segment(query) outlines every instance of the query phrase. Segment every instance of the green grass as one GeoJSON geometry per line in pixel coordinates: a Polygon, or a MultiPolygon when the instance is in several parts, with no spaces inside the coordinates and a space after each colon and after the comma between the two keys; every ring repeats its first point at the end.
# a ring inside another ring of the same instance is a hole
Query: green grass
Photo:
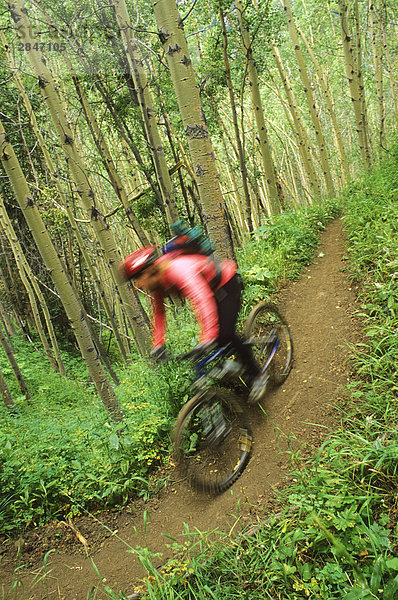
{"type": "Polygon", "coordinates": [[[319,238],[319,233],[325,229],[327,224],[341,213],[342,207],[341,202],[333,199],[305,208],[299,209],[293,212],[288,211],[271,219],[264,225],[249,235],[247,241],[239,252],[238,257],[241,273],[246,284],[244,314],[251,309],[254,303],[268,297],[277,290],[278,285],[285,279],[296,279],[300,274],[304,266],[312,261],[314,250],[318,244],[319,238]]]}

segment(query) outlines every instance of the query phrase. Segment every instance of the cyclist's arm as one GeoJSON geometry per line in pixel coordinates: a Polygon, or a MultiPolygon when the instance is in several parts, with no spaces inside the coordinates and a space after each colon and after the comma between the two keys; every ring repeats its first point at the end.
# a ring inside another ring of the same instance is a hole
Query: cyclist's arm
{"type": "Polygon", "coordinates": [[[167,325],[166,314],[164,302],[164,295],[156,290],[153,294],[153,307],[152,330],[152,344],[154,349],[165,344],[165,336],[167,325]]]}

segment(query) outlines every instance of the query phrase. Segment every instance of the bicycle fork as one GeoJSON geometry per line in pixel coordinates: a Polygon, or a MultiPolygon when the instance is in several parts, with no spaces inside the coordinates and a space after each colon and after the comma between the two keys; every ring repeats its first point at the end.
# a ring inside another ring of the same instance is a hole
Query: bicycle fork
{"type": "Polygon", "coordinates": [[[269,347],[272,346],[272,349],[270,354],[262,371],[262,374],[265,374],[275,355],[280,344],[280,342],[278,334],[276,329],[274,329],[269,335],[265,345],[269,347]]]}

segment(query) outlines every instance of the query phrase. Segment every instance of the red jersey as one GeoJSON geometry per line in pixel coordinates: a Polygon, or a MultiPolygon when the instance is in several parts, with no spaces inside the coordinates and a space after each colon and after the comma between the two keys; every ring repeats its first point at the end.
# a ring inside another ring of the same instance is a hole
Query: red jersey
{"type": "Polygon", "coordinates": [[[213,260],[207,256],[199,255],[185,255],[175,251],[156,259],[155,264],[159,266],[161,274],[161,289],[157,289],[153,294],[154,315],[153,320],[153,348],[164,344],[167,324],[164,301],[164,297],[177,292],[190,301],[200,328],[199,343],[209,343],[215,341],[219,333],[218,314],[214,292],[228,282],[236,274],[237,266],[232,260],[225,260],[217,266],[221,271],[221,276],[216,287],[211,286],[217,275],[217,268],[213,260]]]}

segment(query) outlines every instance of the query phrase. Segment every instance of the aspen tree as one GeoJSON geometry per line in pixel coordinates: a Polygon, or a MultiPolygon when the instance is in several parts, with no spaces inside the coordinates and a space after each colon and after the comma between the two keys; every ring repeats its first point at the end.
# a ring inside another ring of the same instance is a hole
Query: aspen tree
{"type": "MultiPolygon", "coordinates": [[[[197,190],[197,186],[195,180],[191,162],[185,150],[181,139],[172,124],[167,113],[162,105],[161,112],[169,141],[169,144],[174,156],[175,162],[174,170],[178,170],[181,191],[183,196],[188,220],[192,227],[194,224],[194,217],[192,213],[197,209],[202,223],[203,225],[203,219],[200,207],[198,207],[198,195],[192,194],[192,189],[186,183],[183,176],[182,171],[186,171],[191,178],[196,190],[197,190]],[[190,199],[192,199],[193,209],[190,204],[190,199]]],[[[162,92],[158,86],[158,96],[162,96],[162,92]]]]}
{"type": "Polygon", "coordinates": [[[346,185],[350,178],[348,163],[343,140],[339,125],[337,119],[332,96],[329,89],[327,78],[321,65],[304,33],[296,23],[297,33],[303,41],[310,57],[315,67],[319,84],[323,92],[325,100],[331,121],[335,143],[335,146],[339,156],[340,170],[342,177],[342,184],[346,185]]]}
{"type": "Polygon", "coordinates": [[[26,52],[33,70],[38,80],[40,91],[48,108],[59,140],[68,162],[69,168],[83,206],[92,225],[106,258],[107,263],[113,275],[114,281],[120,295],[132,329],[137,348],[141,354],[146,354],[149,348],[149,337],[147,328],[144,321],[141,308],[134,293],[129,293],[128,287],[122,284],[119,279],[118,268],[121,258],[116,246],[112,230],[101,211],[101,207],[94,194],[87,175],[84,163],[77,148],[76,140],[66,118],[61,99],[55,87],[54,82],[33,32],[28,18],[23,6],[22,0],[8,0],[9,9],[16,26],[19,36],[24,40],[26,52]]]}
{"type": "Polygon", "coordinates": [[[113,390],[107,379],[94,346],[87,324],[81,309],[81,305],[53,245],[50,237],[33,198],[32,198],[28,184],[24,176],[18,160],[6,134],[2,123],[0,120],[0,160],[9,179],[16,198],[46,267],[50,273],[62,302],[81,353],[83,359],[87,367],[90,376],[96,387],[98,393],[111,418],[116,421],[122,420],[123,414],[113,390]]]}
{"type": "Polygon", "coordinates": [[[9,339],[11,336],[16,334],[14,326],[7,312],[4,307],[4,306],[0,299],[0,320],[2,323],[6,334],[9,339]]]}
{"type": "Polygon", "coordinates": [[[288,132],[284,128],[280,128],[283,134],[279,138],[284,149],[284,154],[281,160],[280,169],[281,176],[283,179],[283,160],[287,163],[289,169],[289,173],[297,172],[297,176],[300,184],[301,189],[304,193],[304,198],[302,193],[298,194],[296,182],[292,180],[295,191],[292,195],[292,186],[288,184],[288,179],[285,179],[286,187],[289,192],[294,204],[298,206],[307,202],[312,202],[313,196],[309,190],[310,187],[307,170],[304,168],[301,149],[299,149],[297,132],[293,122],[292,116],[287,102],[283,97],[280,89],[271,75],[273,86],[266,82],[265,85],[269,87],[278,98],[283,109],[291,133],[296,140],[295,143],[291,138],[288,132]],[[295,162],[295,167],[291,164],[295,162]],[[291,150],[289,153],[288,146],[291,150]],[[303,197],[303,201],[299,200],[303,197]]]}
{"type": "Polygon", "coordinates": [[[43,295],[34,277],[29,264],[25,257],[23,250],[18,240],[11,222],[8,216],[1,194],[0,195],[0,222],[10,244],[21,280],[27,292],[38,334],[45,352],[50,362],[54,369],[64,376],[66,375],[65,368],[59,350],[49,311],[43,295]],[[54,354],[53,355],[43,330],[35,295],[37,296],[44,316],[47,329],[51,342],[54,354]]]}
{"type": "MultiPolygon", "coordinates": [[[[109,95],[100,80],[96,80],[95,85],[108,109],[117,130],[123,140],[134,158],[135,161],[144,175],[150,187],[156,198],[158,205],[161,206],[162,200],[158,186],[151,173],[144,161],[139,150],[136,145],[132,135],[125,121],[119,118],[118,113],[113,100],[109,95]]],[[[135,199],[134,197],[131,200],[132,203],[135,199]]]]}
{"type": "Polygon", "coordinates": [[[245,203],[245,220],[249,231],[253,231],[253,226],[251,212],[251,203],[250,194],[248,186],[248,180],[247,171],[244,153],[238,122],[233,85],[232,83],[228,52],[228,41],[223,10],[220,5],[219,12],[222,33],[223,37],[223,55],[229,95],[233,123],[237,148],[242,181],[245,203]]]}
{"type": "MultiPolygon", "coordinates": [[[[135,198],[129,199],[117,168],[115,161],[95,116],[83,87],[77,74],[68,56],[67,52],[62,50],[62,45],[59,38],[60,31],[56,23],[48,14],[43,11],[45,19],[51,28],[52,36],[61,49],[60,52],[67,66],[70,73],[89,128],[104,166],[107,171],[112,185],[124,208],[126,215],[142,245],[149,245],[150,242],[131,206],[135,198]]],[[[96,80],[96,86],[99,90],[102,96],[105,97],[105,88],[96,80]]],[[[139,158],[139,165],[143,165],[138,152],[134,147],[134,159],[139,158]]],[[[122,130],[121,121],[117,118],[117,122],[122,130]]],[[[116,119],[116,114],[113,110],[112,114],[116,119]]],[[[125,142],[123,137],[121,142],[125,142]]],[[[175,214],[174,222],[177,218],[175,214]]],[[[89,66],[85,64],[86,68],[89,66]]]]}
{"type": "Polygon", "coordinates": [[[389,46],[386,40],[386,31],[383,23],[383,33],[382,31],[383,39],[383,53],[385,54],[386,62],[388,69],[390,83],[391,89],[391,93],[394,107],[396,120],[398,113],[398,82],[396,78],[397,69],[394,64],[392,55],[391,54],[389,46]]]}
{"type": "MultiPolygon", "coordinates": [[[[182,172],[182,168],[184,165],[183,161],[179,158],[178,145],[176,142],[177,135],[163,106],[161,105],[160,109],[163,121],[166,131],[166,133],[173,156],[176,168],[178,172],[179,183],[184,202],[185,209],[187,214],[187,219],[192,227],[194,224],[194,220],[191,212],[191,208],[189,202],[188,192],[185,183],[182,172]]],[[[160,91],[158,87],[158,95],[160,91]]]]}
{"type": "MultiPolygon", "coordinates": [[[[247,226],[245,226],[244,219],[243,201],[242,201],[238,183],[235,174],[228,147],[225,138],[225,134],[223,131],[222,138],[223,146],[228,168],[223,170],[227,173],[230,182],[231,188],[229,192],[228,203],[229,209],[233,216],[234,223],[240,225],[235,227],[238,230],[233,232],[236,239],[245,231],[247,231],[247,226]]],[[[220,171],[222,167],[218,166],[220,171]]]]}
{"type": "Polygon", "coordinates": [[[371,40],[377,93],[379,124],[379,148],[383,148],[384,136],[384,130],[385,112],[384,105],[383,82],[383,15],[384,13],[382,0],[370,0],[369,5],[369,16],[371,36],[371,40]]]}
{"type": "Polygon", "coordinates": [[[159,36],[164,48],[183,123],[191,157],[200,199],[201,207],[206,229],[215,246],[217,255],[233,257],[234,251],[228,225],[225,204],[221,191],[218,174],[216,170],[214,151],[206,123],[198,88],[183,29],[183,22],[178,12],[176,0],[152,0],[159,36]]]}
{"type": "Polygon", "coordinates": [[[290,79],[282,61],[279,51],[275,43],[272,40],[270,43],[274,60],[278,70],[287,99],[291,117],[293,124],[291,128],[296,140],[298,148],[309,183],[310,187],[310,196],[312,200],[321,195],[321,190],[312,156],[312,144],[307,131],[303,123],[298,109],[298,105],[290,79]]]}
{"type": "Polygon", "coordinates": [[[148,140],[162,197],[169,226],[179,219],[174,194],[173,185],[170,177],[163,146],[156,120],[156,112],[143,65],[143,61],[137,41],[133,35],[133,31],[126,5],[124,0],[112,0],[129,68],[135,87],[142,115],[146,136],[148,140]]]}
{"type": "Polygon", "coordinates": [[[355,57],[358,76],[359,87],[361,107],[361,111],[364,116],[363,120],[365,137],[370,159],[371,159],[371,139],[369,131],[369,127],[367,111],[367,105],[365,97],[365,89],[362,64],[362,52],[361,31],[358,0],[354,0],[353,15],[355,30],[355,37],[354,35],[356,56],[355,57]]]}
{"type": "Polygon", "coordinates": [[[25,397],[28,403],[29,403],[31,399],[31,395],[19,366],[14,356],[13,351],[3,331],[2,326],[0,326],[0,343],[5,353],[13,372],[18,385],[21,392],[25,397]]]}
{"type": "MultiPolygon", "coordinates": [[[[233,192],[227,195],[226,205],[232,212],[234,220],[234,235],[236,240],[239,240],[238,245],[240,245],[244,232],[248,230],[247,223],[245,219],[246,212],[245,207],[245,200],[243,200],[240,191],[240,185],[238,184],[232,164],[226,138],[234,154],[235,159],[239,162],[239,154],[236,143],[234,142],[228,129],[227,122],[229,115],[221,103],[217,102],[210,95],[208,99],[212,106],[219,128],[222,133],[222,140],[224,151],[229,167],[228,174],[232,184],[233,192]]],[[[249,184],[249,174],[246,168],[246,175],[247,181],[249,184]]],[[[218,169],[223,170],[222,167],[218,169]]]]}
{"type": "MultiPolygon", "coordinates": [[[[27,330],[24,311],[20,296],[12,289],[7,285],[7,279],[1,265],[0,266],[0,282],[3,282],[4,292],[7,299],[8,305],[12,311],[16,322],[19,326],[24,336],[29,340],[29,336],[27,330]]],[[[4,261],[6,265],[9,277],[8,280],[12,281],[13,277],[13,273],[10,266],[7,253],[5,251],[2,239],[0,237],[0,245],[4,261]]],[[[2,310],[0,314],[4,314],[2,310]]]]}
{"type": "Polygon", "coordinates": [[[353,41],[353,38],[348,19],[348,6],[346,0],[338,0],[340,24],[344,54],[344,66],[348,82],[353,108],[355,120],[357,137],[362,161],[365,167],[370,165],[370,155],[366,131],[366,116],[363,107],[363,99],[360,88],[360,79],[353,41]]]}
{"type": "Polygon", "coordinates": [[[262,164],[266,183],[268,200],[270,209],[271,216],[281,212],[281,199],[276,177],[275,170],[269,143],[259,85],[257,70],[253,54],[252,41],[250,36],[249,29],[244,16],[243,0],[235,0],[235,6],[237,13],[247,65],[250,93],[255,116],[262,160],[262,164]]]}
{"type": "MultiPolygon", "coordinates": [[[[131,206],[122,181],[114,160],[104,136],[94,114],[78,77],[72,70],[73,81],[91,133],[98,151],[113,187],[124,208],[127,217],[140,241],[144,245],[148,245],[149,241],[147,236],[141,226],[138,219],[131,206]]],[[[73,68],[69,60],[67,63],[70,70],[73,68]]]]}
{"type": "Polygon", "coordinates": [[[316,141],[319,151],[320,161],[325,181],[328,194],[332,197],[335,193],[330,166],[327,153],[326,142],[323,132],[322,124],[317,111],[316,102],[307,69],[301,49],[298,35],[289,0],[281,0],[286,16],[290,35],[298,65],[300,75],[307,101],[310,115],[314,128],[316,141]]]}
{"type": "Polygon", "coordinates": [[[3,399],[3,401],[5,405],[10,411],[14,412],[18,412],[18,408],[13,399],[4,377],[4,376],[1,370],[0,373],[0,393],[3,399]]]}

